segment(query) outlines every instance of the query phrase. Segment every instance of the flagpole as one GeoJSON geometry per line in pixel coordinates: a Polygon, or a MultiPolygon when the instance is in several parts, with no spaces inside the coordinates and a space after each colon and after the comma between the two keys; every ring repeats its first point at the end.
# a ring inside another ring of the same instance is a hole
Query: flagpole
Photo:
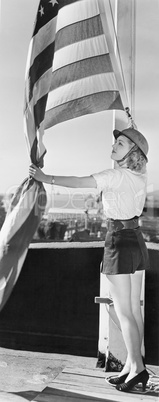
{"type": "Polygon", "coordinates": [[[132,69],[131,88],[131,112],[133,120],[135,121],[135,72],[136,54],[136,0],[133,0],[132,5],[133,3],[132,12],[132,34],[131,34],[133,46],[132,47],[132,53],[131,57],[132,63],[132,69]]]}
{"type": "MultiPolygon", "coordinates": [[[[117,0],[117,24],[116,29],[118,41],[119,52],[116,52],[117,59],[120,64],[119,58],[120,56],[123,71],[128,100],[128,105],[124,105],[124,107],[129,106],[130,110],[133,120],[135,119],[135,71],[136,49],[136,0],[132,0],[126,3],[125,0],[117,0]]],[[[122,113],[119,111],[115,111],[114,116],[114,127],[118,129],[122,129],[126,127],[128,123],[127,116],[122,116],[122,113]]]]}

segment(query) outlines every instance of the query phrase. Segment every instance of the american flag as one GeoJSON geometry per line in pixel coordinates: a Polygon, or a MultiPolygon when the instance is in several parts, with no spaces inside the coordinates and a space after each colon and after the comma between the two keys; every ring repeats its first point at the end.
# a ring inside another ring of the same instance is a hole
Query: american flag
{"type": "Polygon", "coordinates": [[[26,129],[26,135],[32,160],[37,158],[40,160],[41,156],[46,152],[42,142],[44,130],[61,122],[84,115],[110,109],[124,109],[118,87],[115,73],[114,73],[106,37],[104,32],[100,10],[100,5],[106,0],[41,0],[39,5],[35,27],[30,45],[26,75],[26,103],[25,107],[26,129]]]}
{"type": "MultiPolygon", "coordinates": [[[[25,92],[24,123],[25,131],[31,162],[41,167],[43,166],[43,158],[46,152],[43,142],[44,129],[64,121],[84,115],[110,109],[124,109],[113,68],[100,12],[104,0],[40,0],[32,36],[29,48],[25,79],[25,92]]],[[[18,189],[12,200],[10,208],[0,233],[0,310],[3,308],[17,280],[27,253],[29,245],[41,219],[46,203],[46,193],[42,183],[36,182],[31,178],[27,178],[18,189]]]]}

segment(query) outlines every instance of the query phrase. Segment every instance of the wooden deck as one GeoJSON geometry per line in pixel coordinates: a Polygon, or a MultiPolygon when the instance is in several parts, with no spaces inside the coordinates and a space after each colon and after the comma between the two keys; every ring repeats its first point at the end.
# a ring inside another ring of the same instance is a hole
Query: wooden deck
{"type": "MultiPolygon", "coordinates": [[[[133,402],[136,400],[139,402],[143,401],[148,402],[152,402],[158,401],[159,393],[159,385],[158,366],[155,371],[154,366],[147,366],[150,376],[149,382],[145,394],[139,389],[130,393],[126,393],[120,392],[110,385],[105,381],[105,377],[111,375],[111,373],[106,373],[98,369],[71,368],[67,367],[54,379],[52,383],[48,386],[38,395],[32,401],[41,402],[73,402],[71,401],[80,402],[90,401],[95,402],[101,401],[114,402],[133,402]]],[[[113,375],[116,373],[112,373],[113,375]]]]}

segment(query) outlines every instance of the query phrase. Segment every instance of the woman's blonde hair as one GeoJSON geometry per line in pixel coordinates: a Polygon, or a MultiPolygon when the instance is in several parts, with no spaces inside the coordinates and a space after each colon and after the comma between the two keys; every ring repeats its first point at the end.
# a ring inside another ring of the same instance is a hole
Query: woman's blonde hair
{"type": "MultiPolygon", "coordinates": [[[[145,173],[146,171],[146,164],[147,162],[145,157],[143,153],[137,145],[136,145],[134,149],[130,154],[127,159],[127,166],[130,170],[135,171],[141,173],[145,173]]],[[[131,145],[134,144],[129,138],[129,142],[131,145]]]]}

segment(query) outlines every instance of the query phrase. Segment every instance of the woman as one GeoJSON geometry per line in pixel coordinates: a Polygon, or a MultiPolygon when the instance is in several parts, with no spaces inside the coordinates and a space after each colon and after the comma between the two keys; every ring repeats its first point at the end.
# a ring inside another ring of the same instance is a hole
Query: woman
{"type": "Polygon", "coordinates": [[[137,383],[142,383],[144,391],[149,377],[144,365],[141,350],[144,329],[140,305],[140,298],[143,270],[149,268],[149,262],[147,249],[145,245],[139,225],[138,218],[141,214],[145,203],[147,178],[146,168],[148,148],[148,144],[144,136],[138,131],[133,128],[129,128],[122,131],[114,130],[115,143],[114,143],[111,156],[115,163],[114,169],[108,169],[99,173],[84,177],[79,177],[69,176],[69,177],[46,175],[39,169],[36,166],[32,165],[29,170],[30,175],[36,180],[65,187],[88,188],[98,188],[99,192],[102,192],[103,210],[107,220],[107,230],[102,267],[102,271],[107,277],[109,281],[111,295],[113,299],[114,307],[120,323],[123,337],[127,351],[127,359],[123,369],[118,376],[108,379],[109,383],[116,387],[119,391],[129,392],[137,383]]]}

